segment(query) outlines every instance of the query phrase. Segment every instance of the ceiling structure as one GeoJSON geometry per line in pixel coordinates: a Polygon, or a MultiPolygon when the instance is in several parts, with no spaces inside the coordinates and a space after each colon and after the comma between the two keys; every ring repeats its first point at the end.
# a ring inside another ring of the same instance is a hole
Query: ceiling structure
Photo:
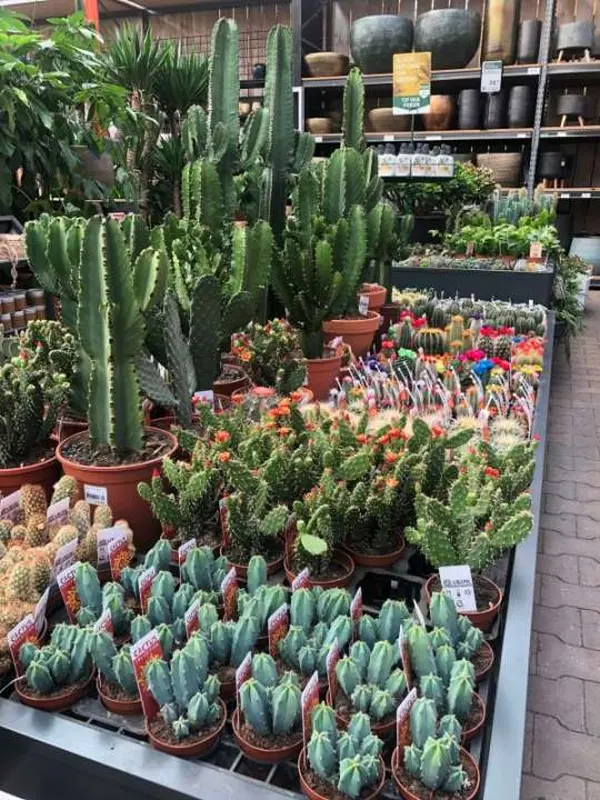
{"type": "MultiPolygon", "coordinates": [[[[122,17],[141,16],[145,10],[150,15],[155,14],[178,13],[194,10],[206,10],[219,7],[224,9],[240,4],[238,0],[189,0],[98,0],[100,18],[108,19],[122,17]]],[[[73,13],[76,7],[76,0],[0,0],[0,8],[7,7],[26,16],[35,22],[41,22],[52,17],[68,16],[73,13]]],[[[247,0],[244,4],[249,6],[270,5],[269,0],[264,0],[260,3],[256,0],[247,0]]]]}

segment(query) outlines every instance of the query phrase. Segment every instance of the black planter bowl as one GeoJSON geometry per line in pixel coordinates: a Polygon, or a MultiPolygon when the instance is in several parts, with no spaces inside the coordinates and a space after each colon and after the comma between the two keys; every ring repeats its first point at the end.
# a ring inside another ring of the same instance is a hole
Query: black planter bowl
{"type": "Polygon", "coordinates": [[[488,94],[484,112],[483,125],[484,129],[500,129],[506,127],[507,107],[508,94],[506,89],[499,90],[499,92],[488,94]]]}
{"type": "Polygon", "coordinates": [[[481,95],[479,89],[465,89],[459,92],[458,99],[458,128],[462,130],[476,130],[480,128],[481,108],[481,95]]]}
{"type": "Polygon", "coordinates": [[[407,17],[392,15],[370,15],[358,19],[353,22],[350,33],[350,50],[355,63],[363,73],[372,74],[391,73],[393,68],[393,54],[409,52],[412,48],[413,38],[413,21],[407,17]]]}
{"type": "Polygon", "coordinates": [[[556,44],[556,51],[565,51],[568,53],[576,53],[587,49],[592,50],[594,46],[595,31],[593,21],[588,21],[584,20],[562,24],[558,29],[556,44]]]}
{"type": "Polygon", "coordinates": [[[517,85],[510,88],[508,104],[508,114],[507,116],[509,128],[524,128],[531,127],[533,123],[535,105],[536,87],[528,85],[517,85]]]}
{"type": "Polygon", "coordinates": [[[541,20],[537,19],[520,22],[517,44],[516,62],[520,64],[536,63],[539,55],[539,48],[542,24],[541,20]]]}
{"type": "Polygon", "coordinates": [[[538,177],[541,179],[558,179],[564,177],[566,166],[566,158],[561,152],[553,151],[548,151],[539,153],[538,162],[538,177]]]}
{"type": "Polygon", "coordinates": [[[455,69],[464,67],[471,61],[477,50],[479,43],[481,27],[481,15],[476,11],[465,9],[453,9],[449,8],[429,11],[419,16],[415,24],[414,39],[414,51],[431,51],[432,69],[455,69]]]}
{"type": "Polygon", "coordinates": [[[557,100],[556,111],[559,116],[576,117],[581,117],[588,120],[594,116],[594,110],[592,98],[582,94],[572,93],[560,95],[557,100]]]}

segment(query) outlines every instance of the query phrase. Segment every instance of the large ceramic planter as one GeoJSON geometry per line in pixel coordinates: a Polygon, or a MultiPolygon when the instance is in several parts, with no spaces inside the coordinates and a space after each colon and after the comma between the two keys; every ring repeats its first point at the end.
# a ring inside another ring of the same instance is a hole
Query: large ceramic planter
{"type": "Polygon", "coordinates": [[[506,127],[507,103],[507,91],[503,89],[495,93],[487,94],[485,101],[485,106],[483,118],[483,127],[486,129],[498,129],[506,127]]]}
{"type": "Polygon", "coordinates": [[[537,91],[536,87],[528,85],[518,85],[512,87],[509,94],[507,119],[509,128],[525,128],[532,127],[535,108],[535,102],[537,91]]]}
{"type": "Polygon", "coordinates": [[[69,444],[87,436],[87,432],[76,434],[58,445],[56,455],[65,474],[76,479],[81,489],[86,485],[106,488],[107,503],[111,508],[115,519],[126,519],[132,529],[136,548],[145,553],[160,536],[161,530],[160,522],[153,516],[150,505],[139,496],[137,488],[139,482],[150,482],[154,471],[161,468],[163,459],[174,454],[178,447],[177,439],[170,432],[148,427],[144,431],[159,433],[170,446],[161,456],[142,462],[105,467],[81,464],[65,456],[64,451],[69,444]]]}
{"type": "Polygon", "coordinates": [[[520,17],[520,0],[487,0],[483,32],[483,38],[481,56],[481,61],[492,60],[500,60],[506,65],[515,63],[518,28],[520,17]]]}
{"type": "MultiPolygon", "coordinates": [[[[486,633],[490,631],[499,612],[503,597],[503,592],[494,582],[482,576],[476,576],[473,581],[484,585],[492,592],[496,599],[488,608],[472,612],[470,611],[461,611],[459,612],[468,618],[474,626],[486,633]]],[[[433,591],[439,591],[441,587],[438,574],[434,574],[426,581],[425,588],[427,603],[429,605],[433,591]]]]}
{"type": "Polygon", "coordinates": [[[306,363],[307,373],[307,384],[316,401],[328,400],[330,390],[335,387],[336,380],[340,374],[342,358],[341,356],[333,356],[333,357],[317,359],[307,359],[306,363]]]}
{"type": "Polygon", "coordinates": [[[536,19],[521,21],[519,28],[517,46],[516,59],[517,63],[521,64],[536,63],[538,59],[542,24],[541,20],[536,19]]]}
{"type": "MultiPolygon", "coordinates": [[[[336,550],[333,555],[332,560],[345,571],[339,577],[330,579],[326,578],[321,579],[316,578],[311,575],[310,579],[312,586],[319,586],[324,589],[337,588],[344,588],[350,583],[355,569],[355,565],[351,556],[347,553],[340,550],[336,550]]],[[[284,558],[283,565],[288,581],[291,585],[298,574],[292,567],[286,554],[284,558]]]]}
{"type": "Polygon", "coordinates": [[[217,728],[199,740],[188,744],[184,743],[174,745],[157,738],[150,730],[148,723],[146,725],[146,730],[151,743],[154,748],[165,753],[182,757],[200,757],[210,752],[219,740],[225,726],[227,718],[227,712],[223,701],[219,698],[218,702],[221,708],[221,719],[217,728]]]}
{"type": "Polygon", "coordinates": [[[38,484],[44,487],[48,500],[51,495],[53,486],[60,477],[60,467],[55,455],[45,460],[21,467],[17,467],[4,469],[0,469],[0,493],[5,497],[15,491],[19,490],[23,484],[38,484]]]}
{"type": "Polygon", "coordinates": [[[368,311],[364,317],[334,319],[323,322],[323,331],[329,339],[342,336],[343,341],[350,346],[355,357],[360,358],[367,353],[380,326],[381,320],[381,315],[373,311],[368,311]]]}
{"type": "Polygon", "coordinates": [[[439,131],[448,130],[451,126],[455,107],[454,98],[449,95],[431,95],[430,112],[422,115],[423,123],[426,130],[431,131],[439,131]]]}
{"type": "Polygon", "coordinates": [[[594,46],[594,39],[595,33],[593,21],[584,20],[567,23],[560,26],[558,30],[556,50],[565,52],[569,54],[576,53],[586,50],[592,50],[594,46]]]}
{"type": "Polygon", "coordinates": [[[563,153],[556,151],[546,151],[539,154],[538,159],[538,177],[542,179],[558,179],[564,176],[566,165],[566,159],[563,153]]]}
{"type": "Polygon", "coordinates": [[[479,89],[463,89],[458,96],[458,128],[461,130],[475,130],[480,128],[481,110],[481,95],[479,89]]]}
{"type": "Polygon", "coordinates": [[[239,714],[239,710],[236,708],[232,716],[231,723],[235,740],[239,747],[246,756],[252,760],[260,763],[269,764],[277,764],[292,759],[296,759],[302,748],[302,732],[298,734],[297,741],[286,747],[275,748],[271,749],[261,748],[253,745],[243,737],[240,726],[239,714]]]}
{"type": "Polygon", "coordinates": [[[356,565],[373,568],[383,568],[391,566],[401,558],[406,548],[405,540],[399,536],[399,546],[394,550],[384,554],[369,554],[358,551],[347,545],[345,548],[351,556],[356,565]]]}
{"type": "Polygon", "coordinates": [[[582,93],[571,93],[560,95],[557,100],[556,111],[559,116],[565,117],[589,119],[593,117],[595,112],[593,101],[591,97],[582,93]]]}
{"type": "Polygon", "coordinates": [[[29,694],[27,687],[21,687],[19,682],[15,683],[15,690],[19,698],[21,703],[39,710],[52,711],[64,711],[72,706],[86,695],[93,681],[94,675],[93,670],[86,680],[65,688],[62,692],[47,697],[29,694]]]}
{"type": "Polygon", "coordinates": [[[117,714],[126,716],[131,715],[137,715],[142,713],[142,706],[140,698],[129,700],[120,700],[110,697],[103,689],[103,681],[99,675],[96,681],[96,686],[98,694],[103,705],[110,711],[117,714]]]}
{"type": "Polygon", "coordinates": [[[367,116],[368,127],[374,132],[378,133],[405,132],[409,130],[411,120],[409,115],[394,115],[392,107],[377,107],[368,111],[367,116]]]}
{"type": "Polygon", "coordinates": [[[350,33],[350,48],[353,60],[363,73],[391,73],[393,68],[393,54],[398,53],[406,53],[412,49],[413,37],[413,24],[411,19],[402,16],[382,14],[363,17],[353,22],[350,33]]]}
{"type": "Polygon", "coordinates": [[[481,18],[479,12],[471,10],[446,8],[444,9],[432,10],[420,15],[415,23],[414,46],[414,51],[431,51],[432,69],[455,69],[467,66],[475,54],[479,45],[481,26],[481,18]]]}
{"type": "MultiPolygon", "coordinates": [[[[461,747],[460,754],[461,763],[471,780],[471,785],[468,791],[460,794],[461,800],[473,800],[478,795],[480,783],[480,775],[479,768],[473,757],[465,750],[461,747]]],[[[392,755],[391,766],[392,776],[399,792],[400,796],[405,800],[421,800],[429,794],[430,790],[423,788],[423,792],[418,795],[412,792],[403,782],[403,778],[399,770],[400,758],[403,758],[403,752],[397,746],[392,755]]]]}
{"type": "Polygon", "coordinates": [[[305,59],[309,75],[318,78],[324,78],[347,75],[349,67],[349,57],[344,54],[328,51],[306,54],[305,59]]]}
{"type": "MultiPolygon", "coordinates": [[[[307,759],[304,748],[303,748],[299,755],[297,765],[301,788],[303,792],[309,800],[329,800],[330,794],[321,794],[310,786],[307,780],[307,759]]],[[[380,755],[379,759],[380,763],[380,779],[376,786],[371,791],[367,790],[362,792],[360,796],[361,800],[374,800],[380,795],[384,788],[386,776],[385,765],[380,755]]]]}
{"type": "Polygon", "coordinates": [[[363,295],[368,297],[369,302],[368,306],[369,310],[379,312],[385,302],[387,294],[387,288],[376,283],[363,283],[359,290],[359,297],[363,295]]]}

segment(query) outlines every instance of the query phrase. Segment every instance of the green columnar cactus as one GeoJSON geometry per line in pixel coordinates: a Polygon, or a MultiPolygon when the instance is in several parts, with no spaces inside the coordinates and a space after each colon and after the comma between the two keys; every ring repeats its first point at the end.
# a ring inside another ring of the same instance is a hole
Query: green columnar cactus
{"type": "Polygon", "coordinates": [[[422,328],[415,333],[413,337],[413,345],[415,349],[423,348],[423,353],[428,356],[441,355],[445,352],[446,344],[444,331],[436,328],[422,328]]]}
{"type": "Polygon", "coordinates": [[[336,667],[336,676],[341,689],[350,700],[354,709],[363,712],[376,721],[380,721],[391,715],[399,700],[406,691],[406,680],[401,668],[392,669],[399,659],[397,647],[384,640],[375,643],[371,652],[365,642],[360,641],[353,644],[349,657],[341,658],[336,667]]]}
{"type": "Polygon", "coordinates": [[[114,659],[117,654],[117,649],[111,636],[104,632],[94,631],[90,633],[89,642],[89,648],[92,659],[96,667],[102,675],[104,679],[113,684],[117,684],[118,680],[114,670],[113,663],[114,659]]]}
{"type": "Polygon", "coordinates": [[[264,657],[254,656],[252,667],[252,677],[242,685],[240,692],[240,708],[246,722],[260,735],[266,737],[274,737],[290,734],[299,723],[301,718],[301,692],[294,673],[285,673],[279,680],[275,663],[271,657],[263,654],[264,657]],[[268,679],[267,685],[258,677],[258,673],[266,675],[268,679]],[[267,668],[266,663],[269,658],[272,663],[267,668]]]}
{"type": "Polygon", "coordinates": [[[92,667],[92,662],[90,654],[91,629],[59,624],[54,630],[51,639],[51,644],[40,648],[29,643],[21,647],[20,657],[25,670],[25,680],[30,689],[41,694],[48,694],[62,687],[72,685],[89,677],[92,667]]]}
{"type": "Polygon", "coordinates": [[[384,639],[393,644],[397,641],[401,627],[410,615],[405,602],[388,599],[383,603],[378,616],[378,628],[379,638],[384,639]]]}
{"type": "Polygon", "coordinates": [[[215,622],[211,625],[209,634],[212,650],[213,662],[222,665],[230,665],[237,668],[242,662],[247,653],[252,651],[260,633],[259,623],[255,616],[250,616],[240,618],[237,622],[215,622]]]}
{"type": "Polygon", "coordinates": [[[420,678],[429,674],[437,674],[435,658],[431,644],[426,631],[419,625],[415,623],[409,626],[405,627],[405,631],[411,660],[412,668],[415,674],[420,678]]]}
{"type": "Polygon", "coordinates": [[[117,680],[119,686],[128,696],[135,697],[138,695],[138,689],[130,653],[130,645],[124,645],[113,659],[112,668],[117,680]]]}
{"type": "Polygon", "coordinates": [[[75,583],[81,606],[89,608],[97,614],[100,613],[102,606],[102,591],[96,569],[90,564],[86,562],[80,562],[76,565],[75,576],[75,583]]]}
{"type": "Polygon", "coordinates": [[[362,152],[365,147],[364,134],[364,89],[361,71],[357,68],[353,68],[348,75],[344,90],[343,103],[342,133],[344,146],[362,152]]]}
{"type": "Polygon", "coordinates": [[[222,581],[226,574],[227,568],[227,560],[223,557],[215,558],[211,547],[202,546],[193,549],[189,552],[182,570],[183,580],[188,581],[196,591],[201,590],[208,592],[218,592],[222,581]]]}

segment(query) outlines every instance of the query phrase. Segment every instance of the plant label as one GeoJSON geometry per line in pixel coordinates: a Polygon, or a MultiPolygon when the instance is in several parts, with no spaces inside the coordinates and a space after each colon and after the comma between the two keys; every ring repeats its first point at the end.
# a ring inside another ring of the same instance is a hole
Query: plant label
{"type": "Polygon", "coordinates": [[[51,582],[56,580],[57,576],[68,567],[75,563],[76,559],[76,553],[78,545],[78,541],[75,539],[68,542],[57,551],[51,573],[51,582]]]}
{"type": "Polygon", "coordinates": [[[417,688],[415,687],[408,692],[408,693],[397,709],[396,716],[396,728],[397,744],[399,748],[403,749],[410,741],[410,711],[417,698],[417,688]]]}
{"type": "Polygon", "coordinates": [[[16,523],[20,517],[21,511],[20,512],[21,493],[19,489],[5,497],[4,496],[0,502],[0,519],[10,520],[14,523],[16,523]]]}
{"type": "Polygon", "coordinates": [[[107,552],[111,575],[113,581],[119,581],[122,569],[129,565],[131,554],[129,546],[129,542],[125,534],[121,534],[119,538],[111,539],[107,544],[107,552]]]}
{"type": "Polygon", "coordinates": [[[150,720],[154,718],[159,710],[158,704],[149,690],[145,675],[145,671],[149,662],[156,659],[163,659],[163,653],[158,634],[154,629],[136,643],[131,645],[130,654],[144,714],[146,720],[150,720]]]}
{"type": "Polygon", "coordinates": [[[501,91],[503,65],[502,61],[498,60],[492,61],[483,61],[481,68],[481,86],[480,91],[483,93],[495,93],[501,91]]]}
{"type": "Polygon", "coordinates": [[[33,613],[35,623],[38,634],[42,632],[46,615],[47,605],[50,591],[50,587],[48,586],[42,595],[35,607],[33,613]]]}
{"type": "Polygon", "coordinates": [[[306,748],[311,735],[311,716],[312,710],[319,702],[319,677],[316,670],[306,684],[301,696],[302,727],[304,747],[306,748]]]}
{"type": "Polygon", "coordinates": [[[443,592],[452,598],[455,604],[457,611],[461,612],[470,611],[477,611],[477,607],[470,566],[466,565],[452,566],[440,567],[439,572],[443,592]]]}
{"type": "Polygon", "coordinates": [[[231,620],[235,618],[237,607],[237,594],[238,590],[235,567],[232,567],[223,580],[221,584],[221,590],[223,598],[224,608],[224,620],[231,620]]]}
{"type": "Polygon", "coordinates": [[[335,707],[335,701],[337,694],[337,682],[336,667],[341,657],[338,641],[336,639],[326,658],[326,669],[331,702],[331,706],[335,707]]]}
{"type": "Polygon", "coordinates": [[[84,484],[84,498],[90,505],[108,504],[107,493],[107,487],[84,484]]]}
{"type": "Polygon", "coordinates": [[[195,632],[199,630],[199,618],[198,613],[200,606],[200,600],[196,599],[186,611],[184,615],[184,621],[187,639],[189,639],[195,632]]]}
{"type": "Polygon", "coordinates": [[[193,396],[197,403],[204,403],[213,406],[214,404],[214,392],[211,388],[211,390],[204,390],[195,392],[193,396]]]}
{"type": "Polygon", "coordinates": [[[279,643],[286,635],[289,628],[289,617],[287,604],[283,604],[282,606],[270,615],[267,622],[269,649],[269,654],[276,660],[279,655],[279,643]]]}
{"type": "Polygon", "coordinates": [[[181,572],[190,551],[196,547],[196,540],[197,539],[193,538],[188,541],[184,542],[177,550],[177,562],[179,567],[180,579],[182,576],[181,572]]]}
{"type": "Polygon", "coordinates": [[[114,631],[110,609],[106,609],[101,615],[94,625],[94,630],[100,632],[106,633],[112,637],[114,636],[114,631]]]}
{"type": "Polygon", "coordinates": [[[60,526],[66,524],[68,520],[68,514],[69,510],[70,498],[66,497],[48,507],[46,516],[48,526],[60,526]]]}
{"type": "Polygon", "coordinates": [[[114,526],[100,530],[97,537],[97,556],[98,564],[103,564],[108,562],[108,545],[110,541],[123,537],[123,528],[119,526],[114,526]]]}
{"type": "Polygon", "coordinates": [[[415,615],[419,624],[425,629],[426,628],[426,624],[424,616],[420,607],[416,601],[412,601],[414,602],[414,609],[415,615]]]}
{"type": "Polygon", "coordinates": [[[542,259],[543,248],[541,242],[533,242],[530,244],[529,257],[530,260],[537,260],[542,259]]]}
{"type": "Polygon", "coordinates": [[[408,645],[407,638],[404,631],[404,628],[401,624],[398,640],[398,648],[407,685],[407,687],[410,691],[413,682],[412,677],[413,677],[412,666],[410,655],[410,651],[408,645]]]}
{"type": "Polygon", "coordinates": [[[242,685],[251,677],[252,671],[252,653],[248,652],[238,668],[236,669],[235,676],[236,692],[238,713],[241,715],[240,692],[242,685]]]}
{"type": "Polygon", "coordinates": [[[76,624],[76,616],[81,607],[80,599],[77,590],[75,578],[76,564],[72,564],[61,572],[57,577],[57,582],[69,619],[72,624],[76,624]]]}
{"type": "Polygon", "coordinates": [[[359,299],[358,310],[360,315],[364,316],[368,316],[369,304],[369,299],[368,295],[360,295],[359,299]]]}
{"type": "Polygon", "coordinates": [[[153,582],[156,576],[156,570],[154,567],[150,567],[139,576],[138,583],[139,596],[142,614],[145,614],[147,610],[148,601],[150,597],[153,582]]]}
{"type": "Polygon", "coordinates": [[[39,644],[38,633],[36,627],[34,618],[32,614],[27,614],[20,622],[7,633],[7,641],[16,672],[19,676],[23,674],[22,665],[19,658],[19,653],[22,645],[28,642],[35,644],[39,644]]]}
{"type": "Polygon", "coordinates": [[[293,579],[291,587],[293,592],[299,589],[304,588],[311,589],[310,572],[308,567],[306,567],[293,579]]]}
{"type": "Polygon", "coordinates": [[[353,624],[353,640],[358,639],[358,632],[359,620],[362,615],[363,604],[362,601],[362,589],[359,587],[353,597],[350,606],[350,614],[353,624]]]}
{"type": "Polygon", "coordinates": [[[222,548],[224,552],[229,547],[230,543],[229,516],[228,499],[229,498],[225,497],[219,500],[219,512],[222,536],[222,548]]]}

